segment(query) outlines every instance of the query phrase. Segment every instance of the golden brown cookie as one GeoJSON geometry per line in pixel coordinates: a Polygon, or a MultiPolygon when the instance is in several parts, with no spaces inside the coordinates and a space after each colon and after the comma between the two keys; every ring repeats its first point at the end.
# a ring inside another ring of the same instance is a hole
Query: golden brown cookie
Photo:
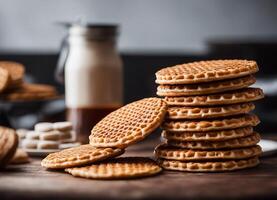
{"type": "Polygon", "coordinates": [[[182,148],[191,149],[207,150],[218,149],[231,149],[247,147],[256,145],[260,140],[260,136],[257,132],[253,132],[253,134],[242,138],[228,139],[230,140],[220,141],[185,141],[171,140],[167,140],[168,145],[182,148]]]}
{"type": "Polygon", "coordinates": [[[214,106],[239,103],[250,102],[258,100],[263,98],[264,96],[263,92],[261,89],[257,88],[245,88],[243,89],[215,94],[205,95],[192,96],[182,97],[165,97],[164,99],[168,105],[183,106],[214,106]]]}
{"type": "Polygon", "coordinates": [[[86,178],[99,179],[125,179],[145,177],[155,175],[163,170],[156,164],[156,162],[149,158],[139,157],[120,157],[111,160],[102,162],[97,164],[91,164],[93,165],[77,168],[69,168],[65,170],[74,176],[86,178]]]}
{"type": "Polygon", "coordinates": [[[8,86],[10,82],[10,77],[9,73],[6,69],[0,68],[0,92],[4,91],[8,86]]]}
{"type": "Polygon", "coordinates": [[[11,82],[13,81],[10,81],[6,89],[7,91],[10,90],[14,90],[21,87],[24,83],[24,81],[22,78],[21,80],[15,81],[11,82]]]}
{"type": "Polygon", "coordinates": [[[55,98],[57,97],[57,92],[55,88],[53,86],[41,84],[35,84],[25,83],[20,86],[20,87],[6,91],[2,94],[1,94],[0,98],[5,100],[14,101],[20,101],[37,100],[41,100],[55,98]]]}
{"type": "Polygon", "coordinates": [[[6,165],[11,159],[15,153],[18,145],[18,137],[15,131],[15,130],[6,127],[2,127],[1,125],[0,130],[0,167],[2,167],[6,165]]]}
{"type": "Polygon", "coordinates": [[[23,164],[28,163],[30,162],[28,154],[23,150],[21,149],[17,149],[16,152],[13,157],[10,161],[9,164],[23,164]]]}
{"type": "Polygon", "coordinates": [[[0,68],[4,69],[8,71],[11,77],[12,84],[15,83],[15,84],[21,81],[22,81],[23,78],[25,73],[25,67],[21,64],[16,62],[10,61],[0,61],[0,68]]]}
{"type": "Polygon", "coordinates": [[[255,109],[255,105],[252,103],[244,103],[240,104],[235,104],[219,106],[203,107],[191,107],[179,106],[169,107],[167,111],[167,118],[172,119],[202,119],[213,118],[230,116],[249,113],[251,111],[255,109]]]}
{"type": "Polygon", "coordinates": [[[167,131],[180,132],[189,132],[212,131],[219,130],[232,129],[249,126],[255,126],[259,124],[260,122],[259,118],[256,115],[252,114],[246,114],[238,116],[234,116],[227,118],[211,119],[205,120],[207,119],[195,120],[167,120],[163,123],[162,128],[167,131]]]}
{"type": "Polygon", "coordinates": [[[212,131],[200,132],[176,132],[164,131],[162,132],[162,136],[166,139],[170,140],[189,141],[220,141],[237,138],[248,136],[252,134],[254,129],[250,126],[246,127],[244,127],[235,129],[223,130],[212,131]]]}
{"type": "Polygon", "coordinates": [[[166,144],[159,144],[155,149],[155,157],[170,160],[191,161],[196,161],[217,160],[224,160],[235,159],[233,160],[249,158],[259,156],[262,152],[261,146],[257,145],[253,146],[244,148],[233,149],[219,150],[199,150],[187,149],[176,147],[170,146],[166,144]]]}
{"type": "Polygon", "coordinates": [[[101,161],[106,159],[115,157],[124,153],[124,149],[114,148],[97,148],[87,144],[88,145],[83,145],[63,150],[62,151],[50,154],[45,158],[42,160],[41,165],[44,167],[52,169],[62,169],[72,167],[76,167],[90,164],[94,162],[101,161]]]}
{"type": "Polygon", "coordinates": [[[113,112],[108,115],[97,124],[93,128],[91,132],[90,138],[90,144],[97,147],[113,147],[124,148],[130,145],[142,140],[160,126],[165,116],[167,107],[165,102],[159,98],[146,98],[141,100],[131,103],[113,112]]]}
{"type": "Polygon", "coordinates": [[[160,96],[174,96],[172,97],[181,96],[189,96],[198,95],[211,94],[223,92],[233,90],[245,88],[255,83],[256,79],[251,75],[247,76],[234,79],[231,79],[213,82],[203,83],[199,84],[179,85],[159,85],[157,89],[157,95],[160,96]]]}
{"type": "Polygon", "coordinates": [[[156,73],[156,83],[161,84],[188,84],[206,82],[221,80],[240,77],[255,73],[258,71],[258,67],[256,61],[240,60],[211,60],[209,61],[202,61],[183,64],[178,65],[171,67],[164,68],[160,70],[156,73]]]}
{"type": "Polygon", "coordinates": [[[190,162],[183,162],[183,161],[159,159],[158,160],[159,165],[165,169],[170,170],[184,171],[191,172],[213,172],[232,171],[241,169],[250,168],[259,165],[259,161],[258,157],[254,157],[252,158],[245,159],[239,160],[234,160],[218,161],[194,162],[196,161],[190,162]]]}

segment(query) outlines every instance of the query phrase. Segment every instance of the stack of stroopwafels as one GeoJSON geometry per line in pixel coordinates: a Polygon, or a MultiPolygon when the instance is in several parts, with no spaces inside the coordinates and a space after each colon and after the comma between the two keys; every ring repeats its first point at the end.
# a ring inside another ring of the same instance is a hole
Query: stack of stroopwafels
{"type": "Polygon", "coordinates": [[[157,94],[163,97],[169,106],[166,119],[162,126],[163,130],[162,135],[166,142],[156,147],[155,154],[158,159],[159,164],[166,169],[173,170],[202,172],[224,171],[228,171],[246,168],[256,166],[259,162],[258,156],[261,154],[261,148],[257,144],[261,138],[257,132],[253,131],[253,127],[260,122],[257,116],[253,114],[249,114],[255,107],[253,101],[263,98],[263,93],[261,89],[257,88],[250,88],[249,86],[255,83],[254,73],[258,72],[258,67],[255,61],[241,60],[213,60],[211,61],[203,61],[184,64],[162,69],[156,73],[156,83],[160,84],[157,90],[157,94]]]}
{"type": "Polygon", "coordinates": [[[0,100],[11,101],[20,101],[41,100],[45,100],[55,98],[57,97],[57,91],[53,86],[44,84],[40,84],[28,83],[24,82],[25,70],[25,66],[19,63],[11,61],[0,61],[0,100]]]}

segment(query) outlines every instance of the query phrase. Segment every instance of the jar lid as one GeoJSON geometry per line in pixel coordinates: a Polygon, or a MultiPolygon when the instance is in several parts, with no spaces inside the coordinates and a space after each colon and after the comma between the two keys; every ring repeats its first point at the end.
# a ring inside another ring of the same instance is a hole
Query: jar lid
{"type": "Polygon", "coordinates": [[[81,36],[85,37],[89,39],[98,39],[96,40],[113,38],[118,35],[118,25],[116,24],[106,24],[102,23],[96,24],[98,23],[90,24],[70,23],[59,23],[62,25],[68,28],[69,28],[69,35],[72,36],[81,36]]]}

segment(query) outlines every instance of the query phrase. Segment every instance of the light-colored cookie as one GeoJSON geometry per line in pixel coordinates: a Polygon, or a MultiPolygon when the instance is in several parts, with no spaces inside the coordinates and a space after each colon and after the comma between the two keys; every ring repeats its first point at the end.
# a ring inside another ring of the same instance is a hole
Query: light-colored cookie
{"type": "Polygon", "coordinates": [[[6,89],[10,83],[10,75],[8,71],[6,69],[0,68],[0,92],[4,91],[6,89]]]}
{"type": "Polygon", "coordinates": [[[191,96],[196,95],[211,94],[223,92],[233,90],[245,88],[255,83],[256,79],[251,75],[234,79],[220,81],[205,83],[198,84],[182,85],[159,85],[157,89],[157,95],[160,96],[174,96],[172,97],[181,96],[191,96]]]}
{"type": "Polygon", "coordinates": [[[252,114],[246,114],[238,116],[233,116],[228,118],[212,119],[204,120],[206,119],[196,120],[177,120],[179,121],[173,120],[168,120],[163,123],[162,128],[167,131],[180,132],[189,132],[212,131],[219,130],[232,129],[244,127],[249,126],[255,126],[259,124],[260,122],[259,118],[256,115],[252,114]]]}
{"type": "Polygon", "coordinates": [[[248,159],[238,160],[214,161],[198,162],[192,161],[194,162],[187,162],[179,161],[175,160],[175,161],[171,160],[159,159],[158,160],[159,165],[165,169],[170,170],[184,171],[191,172],[213,172],[232,171],[241,169],[250,168],[259,165],[259,161],[258,157],[254,157],[248,159]]]}
{"type": "Polygon", "coordinates": [[[235,104],[219,106],[207,107],[187,107],[183,106],[175,107],[169,107],[167,111],[167,118],[172,119],[200,119],[205,118],[203,119],[212,118],[223,117],[236,115],[249,113],[251,111],[255,109],[255,105],[252,103],[244,103],[240,104],[235,104]]]}
{"type": "Polygon", "coordinates": [[[37,149],[38,144],[39,140],[24,139],[23,139],[21,143],[23,144],[21,145],[23,149],[37,149]]]}
{"type": "Polygon", "coordinates": [[[82,144],[79,142],[73,142],[69,143],[60,143],[59,148],[62,149],[66,149],[80,146],[82,144]]]}
{"type": "Polygon", "coordinates": [[[29,133],[29,130],[27,129],[17,129],[16,132],[17,136],[18,134],[19,139],[25,139],[27,134],[28,131],[29,133]]]}
{"type": "Polygon", "coordinates": [[[15,154],[11,160],[10,160],[9,164],[23,164],[28,163],[30,162],[28,154],[22,149],[17,149],[15,154]]]}
{"type": "Polygon", "coordinates": [[[155,155],[157,158],[161,158],[169,160],[191,161],[199,161],[214,160],[225,159],[223,160],[230,159],[235,159],[233,160],[249,158],[259,156],[262,152],[261,146],[257,145],[253,146],[244,148],[233,149],[221,150],[199,150],[187,149],[176,147],[169,146],[166,144],[160,144],[162,145],[158,145],[155,149],[155,155]]]}
{"type": "Polygon", "coordinates": [[[211,60],[209,61],[202,61],[183,64],[178,65],[171,67],[164,68],[160,70],[156,73],[156,83],[161,84],[188,84],[206,82],[221,80],[240,77],[255,73],[258,71],[258,67],[256,61],[240,60],[211,60]]]}
{"type": "Polygon", "coordinates": [[[45,141],[49,140],[52,141],[59,141],[60,139],[60,132],[55,130],[51,131],[45,132],[40,132],[39,135],[39,139],[45,141]]]}
{"type": "Polygon", "coordinates": [[[18,137],[16,133],[13,129],[1,126],[0,127],[0,167],[4,167],[11,159],[15,153],[18,145],[18,137]]]}
{"type": "Polygon", "coordinates": [[[64,131],[68,131],[72,130],[72,123],[67,121],[63,122],[59,122],[53,123],[53,127],[55,130],[64,131]]]}
{"type": "Polygon", "coordinates": [[[26,137],[24,138],[31,140],[39,140],[40,136],[40,132],[36,131],[29,131],[26,133],[26,137]]]}
{"type": "Polygon", "coordinates": [[[86,178],[97,179],[125,179],[145,177],[155,175],[163,170],[156,164],[156,162],[149,158],[139,157],[122,157],[116,158],[111,160],[102,162],[97,164],[91,164],[93,165],[77,168],[69,168],[65,170],[74,176],[86,178]]]}
{"type": "Polygon", "coordinates": [[[53,129],[53,123],[47,122],[39,122],[41,123],[37,123],[34,127],[35,131],[41,132],[45,132],[52,131],[53,129]]]}
{"type": "Polygon", "coordinates": [[[39,141],[37,147],[37,149],[43,149],[41,150],[50,149],[59,149],[59,145],[60,143],[56,141],[39,141]]]}
{"type": "Polygon", "coordinates": [[[21,64],[16,62],[10,61],[0,61],[0,68],[4,69],[8,71],[11,77],[11,81],[15,83],[16,83],[21,80],[23,79],[25,72],[25,67],[21,64]]]}
{"type": "Polygon", "coordinates": [[[113,112],[108,115],[103,119],[92,129],[90,137],[90,144],[97,147],[115,147],[124,148],[130,145],[142,140],[160,126],[165,116],[167,107],[165,102],[159,98],[147,98],[131,103],[113,112]]]}
{"type": "Polygon", "coordinates": [[[63,140],[61,141],[72,139],[73,135],[74,132],[72,131],[59,131],[60,136],[60,140],[63,140]]]}
{"type": "Polygon", "coordinates": [[[168,105],[183,106],[214,106],[239,103],[250,102],[258,100],[264,98],[264,94],[262,90],[258,88],[245,88],[243,89],[215,94],[203,95],[194,96],[180,97],[165,97],[164,100],[166,101],[168,105]]]}
{"type": "Polygon", "coordinates": [[[174,132],[164,131],[162,132],[162,136],[166,139],[171,140],[190,141],[220,141],[237,138],[248,136],[252,134],[254,129],[250,126],[246,127],[234,129],[224,130],[213,131],[201,132],[174,132]]]}
{"type": "Polygon", "coordinates": [[[171,140],[167,140],[168,145],[182,148],[191,149],[207,150],[220,149],[231,149],[247,147],[256,145],[260,140],[260,135],[254,131],[252,135],[241,138],[229,139],[230,140],[220,141],[185,141],[171,140]]]}
{"type": "Polygon", "coordinates": [[[60,169],[72,167],[76,167],[90,164],[94,162],[101,161],[106,159],[115,157],[124,153],[124,149],[114,148],[97,148],[92,146],[88,144],[89,145],[82,145],[77,147],[69,148],[71,149],[66,149],[56,153],[49,154],[46,158],[42,160],[41,165],[44,167],[54,169],[60,169]]]}

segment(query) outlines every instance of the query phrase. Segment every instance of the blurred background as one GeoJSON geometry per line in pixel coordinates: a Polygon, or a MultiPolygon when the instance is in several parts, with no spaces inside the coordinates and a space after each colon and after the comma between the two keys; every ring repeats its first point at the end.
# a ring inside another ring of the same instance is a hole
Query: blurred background
{"type": "MultiPolygon", "coordinates": [[[[120,33],[118,37],[118,48],[124,64],[124,104],[144,97],[155,96],[156,91],[155,78],[155,72],[160,68],[190,61],[223,58],[255,59],[260,67],[260,71],[257,75],[258,80],[256,85],[263,88],[267,96],[262,102],[258,102],[256,110],[263,122],[263,128],[258,127],[262,133],[274,133],[277,129],[277,81],[276,76],[277,56],[277,1],[271,0],[235,0],[231,1],[225,0],[142,0],[138,1],[126,0],[50,0],[46,1],[40,0],[0,0],[0,60],[11,60],[23,63],[26,67],[27,79],[34,82],[51,84],[56,86],[60,93],[64,94],[64,86],[55,80],[54,73],[56,67],[62,41],[68,31],[57,22],[74,22],[80,20],[91,23],[114,23],[120,25],[120,33]]],[[[63,112],[65,102],[59,101],[49,107],[39,104],[29,106],[38,108],[51,115],[63,112]]],[[[29,119],[23,118],[17,121],[19,125],[31,126],[38,119],[34,116],[29,116],[29,119]]]]}

